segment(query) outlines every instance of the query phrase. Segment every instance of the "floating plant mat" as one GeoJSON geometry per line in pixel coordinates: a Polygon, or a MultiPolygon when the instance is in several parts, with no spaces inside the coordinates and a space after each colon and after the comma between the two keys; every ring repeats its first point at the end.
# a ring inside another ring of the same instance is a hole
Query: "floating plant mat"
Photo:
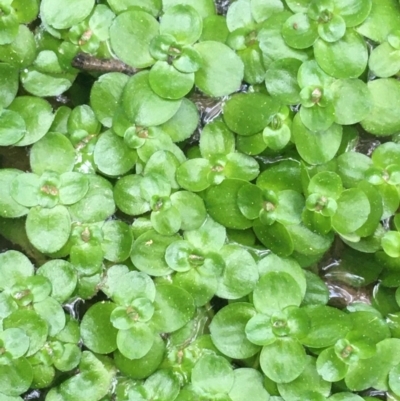
{"type": "Polygon", "coordinates": [[[42,400],[47,401],[206,401],[297,401],[400,400],[400,112],[400,6],[397,0],[106,0],[4,0],[0,4],[0,231],[2,237],[0,259],[0,401],[42,400]]]}

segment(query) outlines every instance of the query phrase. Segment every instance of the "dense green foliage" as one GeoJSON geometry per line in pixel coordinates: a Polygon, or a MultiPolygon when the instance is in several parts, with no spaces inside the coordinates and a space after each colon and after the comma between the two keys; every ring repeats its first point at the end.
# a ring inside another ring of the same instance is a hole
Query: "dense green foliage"
{"type": "Polygon", "coordinates": [[[385,393],[388,400],[400,400],[400,45],[400,7],[397,0],[232,0],[225,15],[218,15],[213,0],[0,0],[0,233],[15,247],[0,253],[0,401],[17,401],[36,388],[45,401],[325,401],[370,401],[385,393]],[[330,302],[328,286],[321,277],[334,277],[370,292],[370,298],[352,298],[340,308],[330,302]]]}

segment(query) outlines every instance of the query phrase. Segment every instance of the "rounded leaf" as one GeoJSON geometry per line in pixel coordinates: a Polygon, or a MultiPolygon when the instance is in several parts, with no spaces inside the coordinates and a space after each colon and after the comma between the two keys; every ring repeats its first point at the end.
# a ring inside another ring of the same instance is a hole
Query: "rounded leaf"
{"type": "Polygon", "coordinates": [[[110,41],[112,49],[119,58],[127,64],[136,68],[143,68],[152,65],[154,61],[150,54],[148,49],[151,41],[158,33],[158,22],[153,16],[146,12],[137,10],[133,8],[120,14],[115,18],[110,27],[110,41]],[[129,46],[125,45],[129,42],[129,46]]]}
{"type": "Polygon", "coordinates": [[[400,130],[400,119],[398,113],[395,112],[396,105],[400,103],[400,84],[396,79],[390,78],[385,79],[379,79],[367,82],[368,88],[372,96],[373,104],[372,110],[366,118],[361,121],[363,128],[370,133],[381,136],[394,134],[400,130]]]}
{"type": "Polygon", "coordinates": [[[161,19],[160,26],[160,34],[168,34],[174,37],[177,43],[183,45],[189,45],[195,42],[200,38],[202,31],[202,19],[198,12],[190,5],[180,4],[167,8],[161,19]]]}
{"type": "Polygon", "coordinates": [[[116,308],[116,304],[109,302],[98,302],[91,306],[84,315],[80,326],[80,330],[83,342],[85,346],[94,352],[102,354],[107,354],[117,349],[117,329],[110,323],[110,318],[112,311],[116,308]],[[102,330],[98,330],[100,326],[102,330]]]}
{"type": "Polygon", "coordinates": [[[67,301],[72,294],[75,289],[77,282],[77,275],[71,263],[64,260],[58,259],[60,260],[51,260],[39,267],[36,274],[41,275],[45,277],[51,282],[52,288],[51,296],[56,300],[61,303],[67,301]]]}
{"type": "Polygon", "coordinates": [[[288,383],[296,379],[301,374],[305,367],[307,362],[307,357],[304,348],[297,340],[287,337],[279,338],[273,343],[263,347],[260,356],[260,365],[262,370],[268,378],[279,384],[280,383],[288,383]]]}
{"type": "Polygon", "coordinates": [[[333,100],[335,111],[335,121],[337,124],[348,125],[358,123],[369,115],[372,109],[372,96],[366,84],[358,79],[339,79],[334,82],[331,87],[333,94],[333,100]]]}
{"type": "Polygon", "coordinates": [[[234,381],[234,375],[233,370],[229,362],[221,356],[210,354],[203,354],[193,368],[191,376],[192,384],[199,392],[214,395],[228,393],[232,388],[234,381]]]}
{"type": "Polygon", "coordinates": [[[203,65],[195,74],[195,83],[201,91],[210,96],[215,97],[227,95],[238,90],[240,87],[244,72],[244,67],[242,62],[235,52],[223,43],[212,41],[204,41],[193,46],[199,53],[203,60],[203,65]]]}
{"type": "Polygon", "coordinates": [[[15,144],[25,136],[26,132],[26,126],[23,117],[16,112],[9,110],[3,109],[0,114],[0,146],[7,146],[15,144]]]}
{"type": "Polygon", "coordinates": [[[126,74],[116,72],[112,72],[101,75],[93,84],[90,94],[90,103],[97,118],[104,126],[110,128],[112,125],[112,120],[123,92],[123,89],[129,78],[126,74]]]}
{"type": "Polygon", "coordinates": [[[290,274],[283,272],[268,272],[261,277],[256,286],[253,293],[253,300],[256,310],[267,315],[271,315],[284,309],[288,306],[299,306],[303,297],[299,286],[290,274]]]}
{"type": "Polygon", "coordinates": [[[51,125],[54,119],[53,110],[49,102],[38,97],[28,96],[17,96],[7,109],[17,112],[25,121],[26,129],[26,133],[24,136],[15,146],[24,146],[31,145],[36,142],[41,138],[45,136],[51,125]]]}
{"type": "Polygon", "coordinates": [[[90,13],[94,7],[95,1],[93,0],[62,0],[56,4],[50,0],[45,0],[41,2],[40,13],[46,23],[57,29],[65,29],[77,24],[84,20],[90,13]]]}
{"type": "Polygon", "coordinates": [[[68,211],[64,206],[58,205],[51,209],[47,209],[39,207],[32,208],[28,214],[26,222],[26,231],[30,242],[40,251],[46,253],[53,253],[58,251],[66,244],[71,232],[71,219],[68,211]]]}
{"type": "Polygon", "coordinates": [[[44,345],[47,339],[49,328],[47,323],[38,313],[33,310],[23,309],[19,309],[12,313],[3,320],[3,329],[18,328],[23,330],[29,338],[29,348],[25,356],[31,356],[40,350],[44,345]]]}
{"type": "Polygon", "coordinates": [[[260,349],[260,347],[250,342],[246,337],[245,328],[248,322],[256,313],[256,312],[252,304],[240,302],[236,302],[226,306],[217,313],[210,324],[210,331],[212,340],[217,349],[225,355],[231,358],[240,359],[248,358],[256,354],[260,349]]]}
{"type": "Polygon", "coordinates": [[[253,135],[261,131],[267,126],[272,115],[276,114],[279,109],[279,104],[271,97],[265,94],[259,93],[250,93],[246,94],[237,94],[233,96],[226,102],[223,110],[224,114],[224,120],[228,127],[237,134],[246,136],[253,135]]]}
{"type": "Polygon", "coordinates": [[[185,290],[174,285],[159,285],[157,288],[154,304],[155,311],[152,320],[151,320],[155,328],[160,332],[172,332],[181,328],[190,321],[194,313],[194,302],[192,296],[185,290]]]}
{"type": "Polygon", "coordinates": [[[32,382],[33,378],[33,373],[32,368],[30,364],[26,358],[21,358],[14,360],[9,364],[4,365],[0,365],[0,387],[2,391],[1,396],[3,398],[2,394],[6,394],[4,400],[6,401],[11,400],[9,401],[19,400],[16,398],[9,399],[7,396],[18,396],[22,394],[28,390],[32,382]]]}
{"type": "Polygon", "coordinates": [[[149,81],[149,71],[143,71],[132,76],[127,83],[124,90],[122,98],[122,105],[129,119],[137,125],[145,127],[153,126],[162,124],[172,118],[179,108],[182,100],[174,100],[164,99],[157,95],[151,88],[149,81]],[[157,109],[157,113],[153,112],[157,109]]]}
{"type": "Polygon", "coordinates": [[[297,150],[303,159],[310,164],[322,164],[327,162],[335,156],[340,146],[342,138],[342,127],[337,124],[332,124],[326,131],[316,131],[314,132],[308,129],[302,122],[299,114],[296,114],[293,120],[292,131],[293,138],[295,142],[297,150]]]}
{"type": "Polygon", "coordinates": [[[11,195],[11,190],[10,186],[12,181],[18,176],[25,173],[19,170],[11,168],[4,168],[0,170],[0,216],[7,218],[15,218],[23,216],[27,214],[29,210],[24,206],[18,203],[11,195]]]}
{"type": "Polygon", "coordinates": [[[367,46],[363,37],[356,32],[350,29],[346,33],[341,39],[333,43],[329,43],[319,38],[314,45],[314,50],[315,58],[321,68],[328,74],[336,78],[357,78],[363,73],[367,65],[368,59],[368,53],[367,46]]]}
{"type": "Polygon", "coordinates": [[[95,164],[100,171],[106,175],[111,176],[120,176],[130,171],[134,166],[137,160],[137,156],[136,151],[126,146],[123,139],[116,135],[110,130],[99,135],[99,139],[96,143],[93,154],[95,164]]]}
{"type": "Polygon", "coordinates": [[[284,58],[275,61],[270,64],[265,76],[265,84],[270,95],[286,105],[296,104],[300,103],[300,88],[297,79],[298,71],[301,65],[301,61],[294,58],[284,58]]]}
{"type": "Polygon", "coordinates": [[[245,229],[251,227],[252,221],[246,218],[241,212],[237,203],[237,197],[240,190],[244,185],[247,185],[247,181],[235,179],[225,179],[220,185],[211,187],[207,193],[205,202],[208,212],[213,219],[226,227],[236,229],[245,229]]]}
{"type": "Polygon", "coordinates": [[[117,336],[117,343],[118,349],[122,355],[129,359],[138,359],[144,357],[150,350],[154,342],[154,335],[152,331],[146,323],[136,322],[131,328],[124,330],[119,330],[117,336]]]}
{"type": "Polygon", "coordinates": [[[167,264],[164,257],[167,247],[179,238],[179,236],[164,236],[153,230],[149,230],[138,237],[134,242],[132,247],[131,258],[132,262],[136,267],[139,270],[154,276],[163,276],[172,273],[172,271],[167,264]]]}
{"type": "Polygon", "coordinates": [[[149,83],[152,89],[155,93],[163,98],[170,99],[180,99],[190,92],[194,83],[194,73],[189,73],[181,72],[167,62],[159,60],[155,64],[151,69],[149,75],[149,83]]]}

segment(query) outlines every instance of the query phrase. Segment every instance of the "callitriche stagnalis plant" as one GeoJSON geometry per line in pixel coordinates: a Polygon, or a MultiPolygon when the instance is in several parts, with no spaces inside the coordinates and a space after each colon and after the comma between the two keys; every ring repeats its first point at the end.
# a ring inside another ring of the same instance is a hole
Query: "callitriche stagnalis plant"
{"type": "Polygon", "coordinates": [[[325,401],[400,400],[400,29],[400,4],[395,0],[0,0],[0,232],[2,236],[0,259],[0,400],[91,401],[325,401]]]}

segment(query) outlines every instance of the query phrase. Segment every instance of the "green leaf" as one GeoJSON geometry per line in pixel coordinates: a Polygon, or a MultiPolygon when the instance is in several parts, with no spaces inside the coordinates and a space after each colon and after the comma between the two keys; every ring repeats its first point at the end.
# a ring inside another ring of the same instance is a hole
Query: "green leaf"
{"type": "Polygon", "coordinates": [[[33,276],[34,268],[32,264],[26,256],[20,252],[13,250],[9,250],[0,254],[0,288],[3,290],[7,288],[10,288],[19,281],[27,277],[33,276]]]}
{"type": "Polygon", "coordinates": [[[73,401],[81,397],[87,401],[97,401],[103,398],[108,392],[115,374],[115,371],[109,365],[111,364],[105,359],[100,359],[100,357],[95,357],[90,351],[83,351],[79,367],[79,373],[73,376],[62,383],[59,388],[60,397],[66,401],[73,401]]]}
{"type": "Polygon", "coordinates": [[[215,14],[215,5],[213,1],[214,0],[163,0],[163,9],[165,10],[169,7],[171,7],[179,4],[183,4],[192,6],[199,13],[202,18],[215,14]]]}
{"type": "Polygon", "coordinates": [[[344,337],[351,328],[351,321],[349,315],[337,309],[323,305],[311,305],[303,308],[307,313],[311,321],[311,328],[307,336],[301,339],[302,344],[308,347],[319,348],[327,347],[334,344],[339,339],[344,337]]]}
{"type": "Polygon", "coordinates": [[[120,59],[132,67],[139,68],[147,67],[153,64],[154,61],[148,50],[148,46],[153,38],[158,34],[158,21],[152,16],[145,12],[132,9],[119,14],[114,20],[110,28],[110,36],[111,46],[113,50],[120,59]],[[129,42],[133,45],[129,49],[124,45],[129,42]]]}
{"type": "Polygon", "coordinates": [[[251,12],[251,7],[250,0],[240,0],[230,5],[227,11],[226,20],[227,25],[230,32],[232,32],[237,29],[243,28],[247,28],[251,29],[254,25],[254,21],[251,12]]]}
{"type": "Polygon", "coordinates": [[[199,145],[201,154],[203,158],[210,159],[212,156],[221,155],[221,154],[226,155],[235,151],[235,139],[234,135],[227,127],[222,121],[214,121],[204,126],[200,138],[199,145]]]}
{"type": "Polygon", "coordinates": [[[156,17],[160,13],[162,4],[161,0],[109,0],[108,3],[112,10],[117,14],[119,14],[124,11],[131,7],[137,7],[142,9],[147,12],[148,12],[156,17]]]}
{"type": "Polygon", "coordinates": [[[163,341],[160,336],[154,336],[154,341],[151,349],[147,353],[144,357],[135,359],[129,359],[122,355],[118,350],[114,352],[114,361],[117,368],[124,374],[134,379],[143,379],[149,377],[153,373],[154,373],[162,361],[164,356],[165,350],[165,346],[163,341]]]}
{"type": "MultiPolygon", "coordinates": [[[[0,395],[4,394],[10,396],[17,396],[22,394],[28,390],[31,384],[33,377],[32,367],[26,358],[20,358],[5,365],[0,365],[0,388],[2,389],[2,393],[0,395]]],[[[7,401],[9,398],[4,398],[7,401]]],[[[10,399],[12,401],[15,399],[10,399]]]]}
{"type": "Polygon", "coordinates": [[[154,335],[152,331],[146,323],[136,322],[132,327],[126,330],[119,330],[117,336],[117,341],[118,349],[122,355],[129,359],[136,359],[144,357],[150,350],[153,344],[154,340],[154,335]]]}
{"type": "Polygon", "coordinates": [[[274,222],[270,225],[263,224],[259,219],[255,220],[253,225],[253,229],[257,237],[261,242],[265,246],[278,255],[283,257],[291,255],[294,249],[293,241],[289,232],[288,231],[286,226],[278,222],[274,222]]]}
{"type": "Polygon", "coordinates": [[[264,56],[264,63],[266,67],[273,61],[283,58],[295,58],[303,61],[307,60],[310,56],[309,52],[301,50],[298,50],[287,45],[283,38],[281,33],[282,27],[285,22],[292,15],[289,11],[285,10],[276,14],[274,14],[268,18],[268,22],[263,23],[261,28],[258,33],[258,39],[261,50],[264,56]]]}
{"type": "Polygon", "coordinates": [[[318,33],[321,39],[327,42],[335,42],[343,37],[346,31],[346,24],[344,20],[341,15],[337,15],[333,14],[331,18],[328,22],[318,24],[318,33]]]}
{"type": "Polygon", "coordinates": [[[303,371],[307,363],[307,357],[303,346],[296,340],[287,337],[278,338],[274,343],[263,347],[260,356],[260,365],[262,370],[266,376],[277,383],[288,383],[296,379],[303,371]]]}
{"type": "Polygon", "coordinates": [[[51,296],[56,300],[61,303],[67,301],[72,294],[75,289],[77,282],[77,275],[72,265],[68,262],[60,259],[56,260],[51,260],[39,267],[36,274],[46,277],[51,283],[52,289],[51,296]]]}
{"type": "Polygon", "coordinates": [[[26,67],[33,63],[36,56],[37,51],[34,36],[30,29],[26,25],[20,24],[17,36],[12,43],[0,46],[0,56],[2,61],[6,62],[15,67],[22,68],[26,67]]]}
{"type": "Polygon", "coordinates": [[[290,274],[280,271],[282,272],[269,272],[263,275],[262,275],[255,288],[253,294],[253,300],[256,310],[267,315],[271,315],[284,309],[288,306],[299,306],[302,300],[301,290],[299,286],[290,274]],[[266,298],[270,300],[268,303],[265,302],[266,298]]]}
{"type": "Polygon", "coordinates": [[[302,305],[316,305],[320,304],[324,305],[328,303],[329,297],[329,291],[327,286],[321,278],[315,274],[311,272],[306,270],[305,274],[307,282],[307,288],[306,293],[303,300],[302,305]]]}
{"type": "Polygon", "coordinates": [[[170,274],[173,271],[168,266],[164,258],[165,252],[168,246],[173,242],[179,238],[179,236],[163,236],[153,230],[149,230],[138,237],[134,242],[132,247],[131,258],[132,262],[136,267],[139,270],[155,276],[162,276],[170,274]]]}
{"type": "Polygon", "coordinates": [[[101,247],[98,243],[88,243],[84,242],[71,247],[70,254],[70,260],[76,270],[80,273],[86,276],[90,276],[94,274],[99,273],[101,270],[103,259],[103,253],[101,247]]]}
{"type": "Polygon", "coordinates": [[[10,64],[4,63],[0,63],[0,93],[1,97],[0,104],[0,108],[5,108],[11,104],[17,94],[18,88],[18,83],[19,77],[18,70],[10,64]]]}
{"type": "Polygon", "coordinates": [[[368,199],[364,192],[359,189],[354,188],[343,191],[342,193],[337,201],[337,210],[335,214],[332,218],[332,225],[337,232],[347,234],[354,232],[366,222],[371,209],[368,199]]]}
{"type": "Polygon", "coordinates": [[[341,39],[333,43],[329,43],[319,38],[314,45],[314,50],[315,58],[321,68],[328,74],[336,78],[357,78],[363,73],[367,65],[368,59],[368,53],[367,46],[363,37],[356,32],[350,29],[346,33],[341,39]]]}
{"type": "Polygon", "coordinates": [[[202,225],[198,229],[194,230],[186,231],[184,234],[184,238],[192,245],[196,248],[205,251],[219,251],[224,244],[226,239],[226,232],[225,227],[215,222],[209,215],[202,225]]]}
{"type": "Polygon", "coordinates": [[[175,67],[171,65],[166,61],[158,60],[151,69],[149,75],[149,83],[153,91],[162,98],[176,100],[180,99],[190,92],[194,83],[194,73],[187,73],[178,71],[175,67]]]}
{"type": "Polygon", "coordinates": [[[40,317],[38,313],[33,310],[27,309],[20,309],[13,312],[3,320],[3,326],[4,330],[12,328],[18,328],[23,330],[29,338],[29,348],[25,356],[31,356],[40,350],[44,345],[47,339],[49,327],[46,321],[40,317]]]}
{"type": "MultiPolygon", "coordinates": [[[[11,184],[17,176],[18,176],[24,173],[19,170],[11,168],[4,168],[0,170],[0,216],[8,218],[15,218],[23,216],[28,213],[28,209],[17,202],[11,195],[11,184]]],[[[36,200],[33,201],[36,203],[36,200]]]]}
{"type": "Polygon", "coordinates": [[[252,304],[241,302],[238,302],[227,305],[217,313],[210,324],[211,337],[214,344],[220,352],[229,357],[237,359],[241,359],[248,358],[256,354],[260,349],[260,347],[250,342],[246,337],[245,328],[248,322],[256,313],[252,304]]]}
{"type": "Polygon", "coordinates": [[[119,209],[125,213],[131,215],[140,215],[150,210],[150,203],[146,201],[141,197],[140,184],[144,177],[137,175],[128,175],[118,180],[117,184],[115,186],[114,191],[114,195],[115,201],[119,209]]]}
{"type": "Polygon", "coordinates": [[[250,319],[246,325],[245,330],[247,339],[254,343],[254,344],[262,346],[270,344],[276,341],[277,336],[275,334],[273,330],[272,321],[271,317],[261,313],[258,313],[250,319]]]}
{"type": "Polygon", "coordinates": [[[103,173],[110,176],[120,176],[130,171],[133,167],[137,160],[137,156],[136,151],[131,149],[126,146],[122,138],[119,137],[110,130],[100,135],[94,149],[94,161],[98,169],[103,173]]]}
{"type": "Polygon", "coordinates": [[[237,94],[233,96],[226,102],[223,110],[224,114],[224,120],[228,127],[237,134],[246,136],[253,135],[261,131],[267,126],[272,115],[277,113],[279,109],[279,104],[270,96],[260,93],[249,93],[247,94],[237,94]]]}
{"type": "Polygon", "coordinates": [[[250,368],[239,368],[234,370],[234,383],[230,391],[229,390],[229,395],[232,401],[245,401],[251,399],[261,401],[268,401],[270,398],[269,394],[263,385],[263,377],[261,373],[254,369],[250,368]]]}
{"type": "Polygon", "coordinates": [[[364,129],[373,134],[381,136],[390,135],[396,132],[400,129],[400,120],[397,113],[394,113],[393,105],[398,103],[400,100],[400,85],[398,81],[389,77],[388,79],[379,79],[371,81],[367,84],[372,96],[373,102],[373,108],[369,115],[361,121],[361,123],[364,129]]]}
{"type": "Polygon", "coordinates": [[[322,379],[318,373],[315,365],[315,358],[308,356],[306,365],[304,370],[296,379],[289,383],[282,383],[278,384],[279,392],[284,399],[290,401],[298,400],[300,396],[306,398],[310,397],[313,401],[319,398],[312,398],[308,394],[312,388],[312,392],[319,394],[325,397],[329,396],[332,384],[322,379]]]}
{"type": "Polygon", "coordinates": [[[293,138],[295,142],[297,150],[301,156],[307,163],[314,164],[323,164],[334,158],[339,148],[342,138],[342,127],[337,124],[332,124],[326,131],[316,131],[314,132],[308,129],[302,122],[299,114],[296,115],[293,120],[292,131],[293,138]]]}
{"type": "Polygon", "coordinates": [[[356,26],[362,23],[367,18],[370,13],[372,7],[373,1],[371,0],[364,0],[360,1],[354,0],[349,1],[347,0],[337,0],[335,3],[336,7],[340,10],[339,13],[346,23],[346,27],[351,27],[356,26]]]}
{"type": "Polygon", "coordinates": [[[224,260],[226,265],[222,277],[220,278],[218,287],[216,294],[218,297],[228,299],[237,299],[249,294],[255,287],[259,277],[256,263],[249,252],[236,245],[226,245],[221,249],[220,254],[224,260]]]}
{"type": "Polygon", "coordinates": [[[71,231],[71,219],[68,211],[64,206],[58,205],[51,209],[47,209],[39,207],[34,207],[29,211],[26,222],[26,231],[30,242],[40,251],[46,253],[52,253],[58,251],[64,246],[68,239],[71,231]]]}
{"type": "Polygon", "coordinates": [[[359,122],[368,116],[372,109],[372,97],[366,84],[358,79],[340,79],[335,81],[331,87],[333,94],[333,99],[335,110],[335,122],[338,124],[350,125],[359,122]]]}
{"type": "Polygon", "coordinates": [[[91,12],[94,6],[94,0],[86,0],[82,1],[78,0],[62,0],[56,4],[49,0],[45,0],[41,2],[40,14],[45,21],[56,29],[66,29],[84,20],[91,12]]]}
{"type": "Polygon", "coordinates": [[[178,210],[180,217],[181,222],[180,229],[185,230],[196,230],[202,225],[206,218],[207,214],[205,206],[203,201],[200,197],[193,193],[186,191],[178,191],[171,195],[171,202],[174,208],[178,210]]]}
{"type": "Polygon", "coordinates": [[[195,83],[201,91],[210,96],[215,97],[227,95],[238,90],[240,87],[244,72],[244,67],[242,62],[235,52],[221,42],[205,41],[196,44],[194,47],[199,53],[203,60],[202,68],[195,73],[195,83]]]}
{"type": "MultiPolygon", "coordinates": [[[[375,0],[371,0],[372,7],[368,17],[361,25],[356,28],[358,33],[374,41],[379,43],[383,42],[391,31],[398,28],[400,21],[400,7],[397,2],[390,0],[385,0],[381,1],[375,0]]],[[[359,16],[365,15],[365,13],[360,13],[359,16]]]]}
{"type": "Polygon", "coordinates": [[[169,135],[173,142],[180,142],[184,140],[189,138],[194,132],[198,124],[199,120],[199,114],[197,108],[193,102],[186,98],[183,98],[181,102],[180,106],[176,113],[167,121],[160,126],[163,132],[167,133],[169,135]]]}
{"type": "Polygon", "coordinates": [[[265,84],[270,95],[278,100],[282,103],[288,105],[300,103],[300,88],[298,84],[297,77],[298,71],[301,65],[301,61],[294,58],[285,58],[274,61],[270,65],[265,76],[265,84]]]}
{"type": "Polygon", "coordinates": [[[237,204],[237,198],[239,190],[245,185],[247,185],[247,181],[235,179],[225,179],[220,185],[211,187],[207,193],[205,202],[209,214],[214,220],[228,228],[241,229],[245,229],[251,227],[252,221],[243,216],[237,204]]]}
{"type": "Polygon", "coordinates": [[[12,358],[15,359],[22,357],[29,349],[29,338],[26,334],[25,331],[19,328],[10,328],[0,332],[0,340],[4,349],[3,354],[6,352],[11,354],[12,358]]]}
{"type": "Polygon", "coordinates": [[[17,112],[25,121],[26,129],[26,135],[14,146],[24,146],[31,145],[36,142],[46,134],[50,127],[54,117],[50,103],[45,100],[38,97],[28,96],[17,96],[7,109],[17,112]]]}
{"type": "Polygon", "coordinates": [[[348,365],[345,363],[337,356],[334,348],[330,347],[322,351],[319,355],[317,361],[317,368],[319,373],[323,379],[331,382],[335,382],[341,380],[345,377],[348,370],[348,365]]]}
{"type": "Polygon", "coordinates": [[[189,45],[195,43],[200,38],[202,31],[202,19],[198,12],[193,7],[188,5],[180,4],[167,8],[161,19],[160,26],[160,34],[168,34],[174,37],[179,45],[189,45]]]}
{"type": "Polygon", "coordinates": [[[270,253],[258,262],[258,268],[260,277],[270,272],[275,272],[279,273],[283,272],[289,274],[295,280],[299,287],[301,292],[302,297],[306,294],[306,287],[307,283],[304,274],[305,273],[298,263],[294,259],[288,258],[283,258],[276,255],[272,253],[270,253]]]}
{"type": "Polygon", "coordinates": [[[387,385],[388,375],[390,371],[394,366],[398,365],[400,361],[398,352],[400,345],[399,339],[395,338],[388,338],[378,343],[376,354],[371,358],[359,360],[357,364],[353,364],[349,366],[349,370],[346,376],[345,382],[348,388],[352,391],[358,391],[373,387],[385,391],[388,389],[387,385]]]}
{"type": "Polygon", "coordinates": [[[109,220],[111,221],[106,221],[102,228],[103,236],[103,240],[101,245],[104,252],[104,256],[106,259],[115,263],[123,262],[129,257],[133,241],[133,235],[131,231],[129,226],[125,223],[121,221],[113,220],[109,220]]]}
{"type": "Polygon", "coordinates": [[[286,43],[286,44],[295,49],[306,49],[314,44],[318,37],[318,26],[317,22],[312,20],[305,14],[301,13],[297,13],[288,18],[285,22],[282,27],[282,36],[286,43]]]}
{"type": "Polygon", "coordinates": [[[65,135],[58,133],[50,133],[34,144],[32,147],[30,155],[30,162],[32,171],[39,175],[43,174],[43,171],[50,170],[61,174],[65,172],[72,171],[75,163],[75,151],[71,143],[65,135]]]}
{"type": "Polygon", "coordinates": [[[387,231],[382,238],[381,242],[384,252],[391,257],[396,258],[400,256],[400,232],[394,231],[387,231]]]}
{"type": "Polygon", "coordinates": [[[11,110],[5,109],[1,111],[0,118],[0,146],[7,146],[15,144],[23,138],[26,133],[26,127],[25,122],[21,115],[11,110]]]}
{"type": "Polygon", "coordinates": [[[88,191],[89,187],[89,181],[86,176],[80,173],[74,172],[69,172],[61,174],[60,178],[59,197],[59,202],[65,205],[70,205],[76,203],[84,197],[88,191]]]}
{"type": "Polygon", "coordinates": [[[151,376],[147,379],[144,385],[146,395],[149,399],[158,400],[175,400],[180,390],[180,386],[178,378],[171,372],[168,370],[164,369],[158,371],[151,376]]]}
{"type": "Polygon", "coordinates": [[[101,75],[93,84],[90,94],[90,103],[97,118],[103,125],[109,128],[112,126],[112,119],[117,108],[122,95],[123,89],[128,80],[128,76],[125,74],[117,72],[112,72],[101,75]]]}
{"type": "Polygon", "coordinates": [[[12,43],[18,33],[18,19],[16,14],[13,8],[9,8],[9,6],[5,5],[5,9],[2,13],[0,20],[0,25],[1,29],[0,34],[0,44],[2,45],[12,43]]]}
{"type": "Polygon", "coordinates": [[[195,365],[192,371],[192,384],[195,390],[210,395],[210,396],[227,393],[231,390],[234,382],[234,375],[233,370],[229,362],[223,357],[211,354],[203,354],[195,365]]]}
{"type": "Polygon", "coordinates": [[[109,181],[98,175],[88,174],[87,176],[89,180],[89,189],[85,196],[79,201],[68,208],[73,221],[78,221],[82,223],[90,223],[103,221],[112,215],[115,211],[115,205],[113,197],[112,187],[109,181]]]}
{"type": "Polygon", "coordinates": [[[151,88],[149,82],[149,71],[143,71],[130,78],[125,87],[122,98],[122,104],[127,115],[131,121],[140,126],[147,127],[155,125],[159,125],[164,123],[174,116],[174,115],[179,109],[181,102],[180,100],[170,100],[164,99],[155,94],[151,88]],[[157,113],[153,112],[157,109],[157,113]]]}
{"type": "Polygon", "coordinates": [[[176,175],[177,181],[182,188],[189,190],[193,192],[198,192],[202,191],[210,186],[209,178],[209,174],[211,171],[212,166],[210,161],[206,159],[198,158],[190,159],[181,164],[177,170],[176,175]]]}
{"type": "Polygon", "coordinates": [[[51,297],[47,297],[47,298],[40,302],[34,302],[34,309],[47,323],[49,327],[49,336],[53,337],[59,333],[65,326],[66,320],[64,311],[62,307],[58,301],[51,297]]]}
{"type": "Polygon", "coordinates": [[[117,331],[110,322],[110,318],[112,311],[116,308],[116,304],[109,302],[99,302],[91,306],[87,311],[83,317],[80,326],[80,331],[84,345],[94,352],[102,354],[107,354],[117,349],[117,331]],[[98,331],[98,327],[102,327],[102,330],[98,331]]]}
{"type": "Polygon", "coordinates": [[[396,74],[400,69],[400,52],[389,44],[388,42],[384,42],[372,50],[369,60],[368,64],[369,68],[373,74],[379,77],[386,78],[390,77],[396,74]]]}
{"type": "Polygon", "coordinates": [[[174,285],[166,284],[168,285],[158,285],[154,303],[155,311],[152,319],[152,323],[158,332],[173,332],[183,327],[187,323],[188,323],[193,316],[194,312],[194,302],[192,296],[185,290],[174,285]]]}

